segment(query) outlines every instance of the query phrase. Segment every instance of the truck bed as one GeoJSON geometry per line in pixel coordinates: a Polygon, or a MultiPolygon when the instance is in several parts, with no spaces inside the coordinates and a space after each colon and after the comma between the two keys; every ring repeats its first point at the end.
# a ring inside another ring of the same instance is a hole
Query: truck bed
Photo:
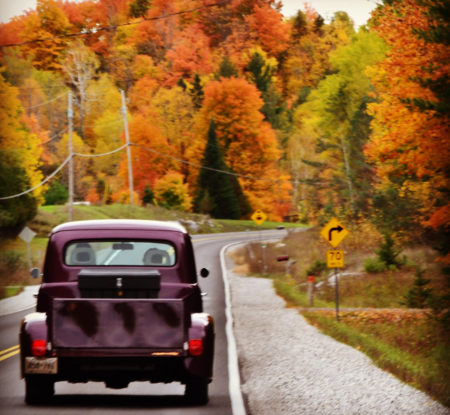
{"type": "Polygon", "coordinates": [[[189,296],[179,299],[53,299],[49,321],[50,338],[55,349],[120,349],[124,348],[162,350],[174,350],[183,351],[184,344],[187,340],[190,323],[190,314],[187,310],[186,303],[189,296]]]}

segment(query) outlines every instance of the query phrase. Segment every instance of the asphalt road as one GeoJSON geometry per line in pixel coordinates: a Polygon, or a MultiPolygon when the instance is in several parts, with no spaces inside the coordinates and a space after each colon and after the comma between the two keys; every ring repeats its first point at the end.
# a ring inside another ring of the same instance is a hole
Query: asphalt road
{"type": "MultiPolygon", "coordinates": [[[[209,388],[210,398],[208,405],[195,407],[187,406],[183,398],[184,386],[179,384],[151,384],[147,382],[133,382],[128,388],[119,390],[107,389],[103,383],[71,384],[64,382],[57,382],[55,388],[56,394],[50,406],[27,406],[24,402],[24,381],[19,378],[19,354],[8,357],[6,350],[18,346],[18,332],[21,319],[27,314],[35,310],[32,309],[0,317],[0,411],[1,415],[42,414],[121,414],[125,412],[142,413],[150,411],[155,414],[205,414],[226,415],[239,413],[239,404],[233,391],[239,390],[238,380],[233,376],[233,370],[229,371],[229,352],[234,350],[229,348],[230,329],[226,333],[226,303],[220,252],[223,247],[229,244],[258,239],[260,235],[256,232],[199,235],[193,236],[197,267],[197,271],[204,267],[210,270],[209,278],[199,280],[202,291],[208,293],[204,298],[204,310],[214,317],[216,325],[216,346],[214,366],[214,379],[209,388]],[[230,377],[231,372],[231,388],[233,398],[230,398],[230,377]]],[[[261,231],[261,237],[267,239],[280,238],[286,231],[261,231]]],[[[231,353],[231,362],[235,354],[231,353]]],[[[232,337],[230,344],[234,345],[232,337]]]]}

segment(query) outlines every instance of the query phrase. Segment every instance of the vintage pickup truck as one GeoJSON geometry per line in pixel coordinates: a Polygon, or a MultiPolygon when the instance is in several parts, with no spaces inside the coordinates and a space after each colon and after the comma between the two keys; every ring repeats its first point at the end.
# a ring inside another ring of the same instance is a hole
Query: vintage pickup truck
{"type": "MultiPolygon", "coordinates": [[[[54,382],[63,381],[74,383],[93,381],[104,382],[108,388],[126,388],[131,381],[179,382],[186,385],[185,396],[191,404],[206,404],[208,400],[208,384],[212,381],[214,346],[214,322],[211,316],[203,312],[201,291],[198,284],[193,248],[190,236],[180,224],[168,222],[130,220],[96,220],[65,223],[54,228],[50,235],[44,264],[42,281],[37,298],[37,310],[23,319],[20,329],[21,374],[25,381],[25,400],[27,404],[44,404],[54,395],[54,382]]],[[[209,272],[203,268],[199,274],[205,278],[209,272]]],[[[41,272],[35,268],[31,273],[36,277],[41,272]]]]}

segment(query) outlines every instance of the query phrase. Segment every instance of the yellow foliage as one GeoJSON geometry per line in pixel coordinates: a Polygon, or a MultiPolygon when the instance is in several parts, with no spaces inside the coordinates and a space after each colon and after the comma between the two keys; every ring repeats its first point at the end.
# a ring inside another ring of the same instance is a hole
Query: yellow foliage
{"type": "Polygon", "coordinates": [[[183,183],[183,177],[181,174],[171,171],[170,171],[155,182],[154,192],[155,198],[159,205],[166,206],[164,207],[185,211],[191,211],[192,199],[189,195],[188,189],[188,185],[183,183]]]}
{"type": "MultiPolygon", "coordinates": [[[[0,149],[7,154],[5,159],[11,158],[15,162],[24,169],[31,188],[42,182],[43,176],[39,169],[42,150],[39,146],[40,140],[38,136],[29,132],[21,116],[23,109],[22,105],[18,98],[18,89],[5,81],[0,71],[0,149]]],[[[43,202],[41,196],[43,190],[41,186],[33,191],[33,195],[37,198],[39,202],[43,202]]]]}

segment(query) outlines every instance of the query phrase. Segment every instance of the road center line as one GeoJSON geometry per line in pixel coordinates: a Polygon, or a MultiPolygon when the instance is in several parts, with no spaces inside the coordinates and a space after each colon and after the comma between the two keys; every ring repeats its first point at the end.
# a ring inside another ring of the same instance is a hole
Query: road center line
{"type": "Polygon", "coordinates": [[[18,348],[19,348],[19,345],[17,345],[12,347],[11,347],[2,351],[0,351],[0,355],[2,355],[18,348]]]}
{"type": "MultiPolygon", "coordinates": [[[[198,242],[211,240],[224,239],[235,239],[236,237],[236,235],[232,235],[230,236],[221,236],[213,237],[198,239],[192,239],[192,241],[193,243],[198,242]]],[[[253,233],[245,234],[241,236],[245,237],[249,237],[257,239],[259,235],[255,235],[254,231],[253,233]]],[[[264,231],[263,230],[262,235],[264,235],[264,231]]],[[[268,232],[273,232],[271,231],[265,231],[268,232]]]]}
{"type": "Polygon", "coordinates": [[[18,345],[7,349],[6,349],[0,352],[1,358],[0,356],[0,361],[6,360],[8,358],[18,354],[20,351],[19,345],[18,345]],[[14,351],[10,351],[13,350],[15,350],[14,351]],[[16,350],[13,349],[18,349],[16,350]]]}

